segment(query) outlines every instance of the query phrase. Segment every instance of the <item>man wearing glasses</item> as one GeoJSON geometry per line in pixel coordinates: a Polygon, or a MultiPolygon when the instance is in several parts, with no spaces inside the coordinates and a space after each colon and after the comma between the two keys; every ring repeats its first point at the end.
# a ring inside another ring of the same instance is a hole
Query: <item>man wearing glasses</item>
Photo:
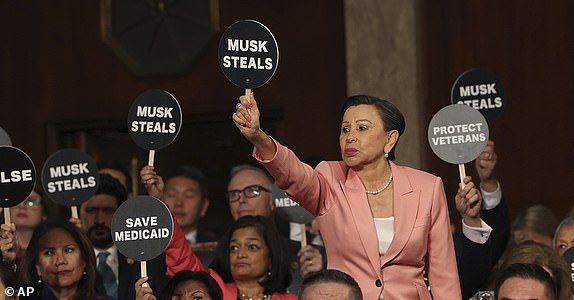
{"type": "Polygon", "coordinates": [[[248,165],[239,165],[232,168],[230,173],[231,179],[228,185],[228,197],[231,215],[235,221],[243,216],[250,215],[256,216],[259,215],[264,216],[273,220],[274,216],[274,206],[271,192],[273,183],[272,179],[261,169],[248,165]]]}

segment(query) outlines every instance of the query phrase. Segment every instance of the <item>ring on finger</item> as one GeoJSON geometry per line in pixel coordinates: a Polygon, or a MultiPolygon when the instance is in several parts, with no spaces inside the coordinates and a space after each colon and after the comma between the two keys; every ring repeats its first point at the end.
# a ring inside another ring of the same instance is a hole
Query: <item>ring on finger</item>
{"type": "Polygon", "coordinates": [[[235,107],[237,111],[242,105],[241,103],[237,103],[235,107]]]}

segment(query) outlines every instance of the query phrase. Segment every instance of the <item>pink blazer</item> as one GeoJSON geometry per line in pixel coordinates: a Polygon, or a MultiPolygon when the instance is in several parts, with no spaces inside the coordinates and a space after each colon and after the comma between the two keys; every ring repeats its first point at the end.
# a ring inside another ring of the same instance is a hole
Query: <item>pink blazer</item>
{"type": "Polygon", "coordinates": [[[296,201],[316,216],[325,245],[329,268],[343,271],[354,277],[360,285],[365,300],[379,299],[381,292],[387,300],[404,299],[432,299],[423,280],[423,273],[425,262],[434,299],[461,299],[461,294],[447,205],[443,186],[440,178],[424,172],[390,163],[394,179],[393,185],[394,191],[393,206],[395,235],[386,253],[380,258],[378,247],[378,240],[372,215],[363,185],[356,173],[342,162],[321,162],[315,170],[300,161],[291,150],[276,142],[278,151],[271,161],[262,161],[255,148],[253,155],[274,177],[279,187],[285,190],[296,201]]]}

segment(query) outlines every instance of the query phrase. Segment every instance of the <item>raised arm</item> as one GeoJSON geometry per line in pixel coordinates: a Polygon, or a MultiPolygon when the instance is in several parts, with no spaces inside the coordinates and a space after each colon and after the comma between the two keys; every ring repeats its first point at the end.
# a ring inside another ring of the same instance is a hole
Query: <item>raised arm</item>
{"type": "Polygon", "coordinates": [[[260,127],[260,112],[258,108],[257,103],[252,93],[250,93],[248,100],[246,96],[240,96],[240,101],[236,106],[237,109],[232,118],[236,126],[248,141],[253,144],[264,160],[269,160],[273,158],[277,150],[275,144],[271,139],[260,127]]]}

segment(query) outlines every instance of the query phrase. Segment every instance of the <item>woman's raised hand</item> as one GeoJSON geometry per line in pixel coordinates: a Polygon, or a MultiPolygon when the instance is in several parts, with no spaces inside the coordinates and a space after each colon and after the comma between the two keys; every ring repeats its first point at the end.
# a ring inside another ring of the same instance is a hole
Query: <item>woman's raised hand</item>
{"type": "Polygon", "coordinates": [[[257,103],[252,93],[249,93],[249,100],[246,95],[242,95],[239,100],[241,101],[236,104],[236,112],[232,116],[233,121],[242,134],[250,141],[257,137],[260,130],[260,113],[258,108],[257,103]]]}

